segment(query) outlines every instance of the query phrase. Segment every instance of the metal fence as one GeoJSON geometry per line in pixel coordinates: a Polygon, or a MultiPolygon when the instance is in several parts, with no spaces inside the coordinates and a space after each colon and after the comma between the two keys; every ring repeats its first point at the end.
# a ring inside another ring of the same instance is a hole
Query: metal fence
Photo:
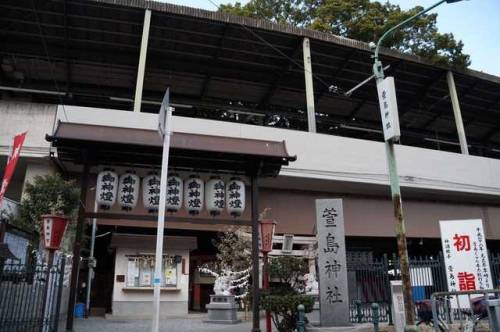
{"type": "Polygon", "coordinates": [[[22,264],[8,264],[0,265],[0,331],[3,332],[48,332],[57,331],[63,283],[65,259],[61,259],[52,266],[49,271],[47,264],[28,265],[22,264]]]}
{"type": "Polygon", "coordinates": [[[380,307],[380,314],[379,319],[383,322],[392,322],[390,306],[390,285],[389,264],[387,257],[381,259],[351,259],[347,261],[349,297],[351,303],[350,308],[350,320],[354,323],[370,322],[372,313],[371,308],[371,303],[377,302],[380,307]]]}
{"type": "Polygon", "coordinates": [[[490,261],[492,277],[494,286],[495,284],[495,288],[500,288],[500,253],[490,253],[490,261]]]}
{"type": "MultiPolygon", "coordinates": [[[[400,272],[399,259],[395,256],[390,257],[385,256],[379,259],[375,259],[371,257],[363,257],[349,253],[347,263],[350,306],[350,319],[352,323],[372,322],[371,303],[377,302],[380,307],[379,321],[392,323],[390,280],[400,280],[400,272]]],[[[430,299],[432,293],[448,291],[444,259],[441,253],[435,256],[419,257],[410,257],[410,274],[412,282],[412,293],[414,302],[430,299]]],[[[491,253],[490,258],[491,270],[493,282],[496,288],[500,288],[500,253],[491,253]]]]}

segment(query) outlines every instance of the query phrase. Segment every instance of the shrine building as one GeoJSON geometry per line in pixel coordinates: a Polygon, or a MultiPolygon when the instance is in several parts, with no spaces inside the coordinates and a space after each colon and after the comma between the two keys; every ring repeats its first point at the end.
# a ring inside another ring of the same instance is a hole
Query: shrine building
{"type": "MultiPolygon", "coordinates": [[[[39,175],[59,173],[76,180],[82,191],[83,207],[79,219],[85,226],[85,237],[91,237],[92,222],[96,222],[95,252],[96,266],[91,287],[90,314],[118,317],[148,317],[152,293],[162,141],[158,131],[158,113],[167,88],[173,113],[161,302],[163,315],[176,315],[205,310],[215,280],[197,268],[216,259],[213,242],[221,232],[232,227],[244,227],[255,232],[258,214],[268,207],[277,223],[273,255],[293,255],[309,259],[312,273],[315,269],[316,224],[315,199],[341,198],[343,202],[348,266],[391,258],[397,251],[383,134],[375,81],[354,88],[372,75],[372,54],[368,44],[316,31],[152,1],[132,0],[49,0],[32,5],[30,0],[8,0],[0,2],[2,45],[0,49],[0,167],[2,174],[13,135],[28,131],[15,174],[5,194],[10,203],[21,201],[26,184],[39,175]],[[304,70],[310,60],[312,70],[304,70]]],[[[398,163],[409,256],[439,257],[441,250],[439,220],[482,219],[489,251],[495,254],[500,246],[500,78],[480,71],[449,68],[388,49],[380,50],[386,74],[395,78],[402,138],[395,148],[398,163]]],[[[377,290],[354,275],[348,277],[350,298],[377,299],[377,290]]],[[[81,248],[80,280],[73,291],[77,302],[85,302],[82,282],[87,280],[89,243],[84,241],[81,248]]]]}

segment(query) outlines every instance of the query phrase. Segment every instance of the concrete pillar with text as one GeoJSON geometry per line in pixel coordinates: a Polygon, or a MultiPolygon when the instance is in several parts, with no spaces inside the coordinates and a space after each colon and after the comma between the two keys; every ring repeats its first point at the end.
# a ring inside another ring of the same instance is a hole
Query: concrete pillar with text
{"type": "Polygon", "coordinates": [[[318,199],[316,202],[316,212],[318,251],[319,283],[320,317],[320,325],[323,327],[338,326],[345,326],[349,325],[349,308],[347,274],[344,220],[342,199],[318,199]]]}

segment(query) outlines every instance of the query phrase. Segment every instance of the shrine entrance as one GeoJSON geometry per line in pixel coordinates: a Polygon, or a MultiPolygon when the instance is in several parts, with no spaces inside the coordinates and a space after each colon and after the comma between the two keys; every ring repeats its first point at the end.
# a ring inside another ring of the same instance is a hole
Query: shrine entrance
{"type": "MultiPolygon", "coordinates": [[[[52,136],[47,138],[57,150],[56,162],[63,169],[81,173],[81,188],[82,196],[74,252],[75,257],[81,256],[82,244],[82,232],[84,221],[95,219],[100,230],[98,236],[110,236],[110,240],[96,239],[96,250],[107,251],[104,255],[103,274],[96,267],[96,282],[91,285],[92,292],[103,295],[103,287],[110,289],[109,266],[114,265],[111,310],[107,299],[98,304],[113,315],[130,317],[135,314],[143,318],[149,315],[150,311],[144,310],[152,301],[152,261],[157,217],[146,194],[139,195],[139,182],[144,189],[146,181],[159,166],[161,161],[162,143],[156,130],[152,130],[59,122],[52,136]],[[118,193],[123,193],[126,187],[127,198],[105,207],[95,196],[103,189],[99,185],[105,171],[107,180],[118,178],[113,184],[119,188],[118,193]],[[108,243],[99,247],[98,240],[108,243]],[[125,176],[128,183],[122,182],[125,176]]],[[[258,202],[259,198],[258,183],[260,178],[277,176],[282,166],[297,159],[287,153],[285,142],[280,142],[179,133],[174,133],[171,139],[169,176],[176,176],[178,182],[189,183],[183,188],[191,193],[196,186],[200,197],[204,182],[209,189],[210,181],[216,177],[221,181],[238,183],[247,198],[246,207],[236,214],[229,210],[221,209],[216,213],[209,209],[210,201],[206,200],[207,209],[194,210],[190,199],[184,199],[190,203],[167,214],[164,251],[164,283],[162,287],[162,311],[165,315],[187,313],[188,307],[202,311],[204,282],[192,283],[194,265],[190,257],[209,257],[212,253],[203,251],[200,245],[205,239],[199,232],[216,233],[231,225],[241,225],[252,226],[252,254],[254,261],[253,280],[259,280],[258,259],[258,202]]],[[[72,313],[77,294],[81,294],[81,282],[77,283],[77,273],[72,273],[67,327],[72,327],[73,321],[72,313]]],[[[253,325],[258,327],[259,293],[259,284],[254,282],[253,325]]],[[[78,260],[74,260],[73,271],[78,271],[78,260]]]]}

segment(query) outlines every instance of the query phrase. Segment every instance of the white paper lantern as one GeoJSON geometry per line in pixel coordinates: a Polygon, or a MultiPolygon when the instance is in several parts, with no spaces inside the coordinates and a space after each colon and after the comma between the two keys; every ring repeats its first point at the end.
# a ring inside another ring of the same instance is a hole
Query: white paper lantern
{"type": "Polygon", "coordinates": [[[219,177],[211,177],[209,181],[207,181],[206,186],[205,198],[206,202],[207,209],[211,215],[219,215],[223,210],[225,206],[225,184],[223,180],[219,177]]]}
{"type": "Polygon", "coordinates": [[[246,194],[244,181],[237,177],[233,177],[228,183],[226,187],[226,198],[227,212],[231,215],[235,217],[242,215],[245,208],[245,194],[246,194]]]}
{"type": "Polygon", "coordinates": [[[196,215],[201,211],[203,207],[204,197],[204,182],[198,176],[192,175],[189,179],[185,181],[184,188],[184,202],[186,210],[191,214],[196,215]]]}
{"type": "Polygon", "coordinates": [[[158,211],[159,204],[160,198],[160,176],[155,172],[150,172],[147,176],[143,178],[142,182],[143,198],[143,202],[144,206],[149,212],[153,213],[158,211]]]}
{"type": "Polygon", "coordinates": [[[167,188],[166,203],[166,207],[168,212],[176,212],[182,207],[183,189],[183,180],[176,174],[171,174],[167,179],[167,188]]]}
{"type": "Polygon", "coordinates": [[[118,176],[113,170],[109,169],[105,169],[99,173],[97,177],[96,188],[96,201],[100,208],[106,210],[115,204],[116,200],[118,185],[118,176]]]}
{"type": "Polygon", "coordinates": [[[123,210],[130,211],[136,206],[138,198],[139,190],[140,178],[135,174],[130,171],[126,171],[128,172],[120,176],[119,180],[118,195],[119,199],[119,203],[123,210]]]}

